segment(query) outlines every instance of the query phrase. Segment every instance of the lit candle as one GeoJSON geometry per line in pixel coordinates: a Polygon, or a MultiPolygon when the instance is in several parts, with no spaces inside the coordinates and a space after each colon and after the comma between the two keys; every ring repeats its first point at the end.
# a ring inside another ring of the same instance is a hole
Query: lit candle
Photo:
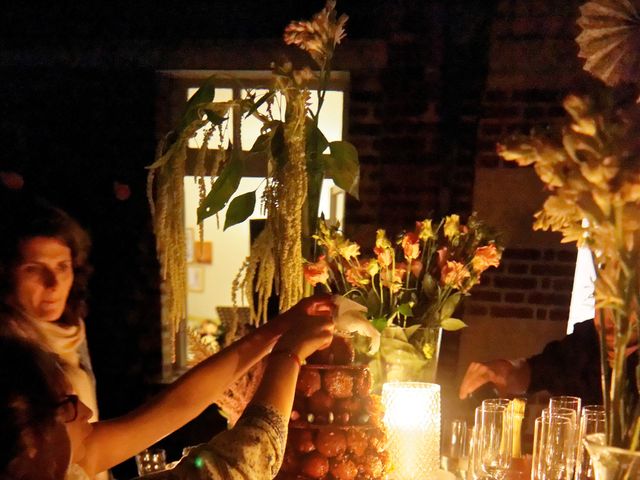
{"type": "Polygon", "coordinates": [[[385,408],[384,423],[387,429],[389,441],[389,450],[391,465],[391,477],[395,480],[413,480],[432,479],[437,477],[440,463],[440,429],[441,424],[440,401],[440,386],[435,384],[416,382],[392,382],[383,384],[382,401],[385,408]]]}

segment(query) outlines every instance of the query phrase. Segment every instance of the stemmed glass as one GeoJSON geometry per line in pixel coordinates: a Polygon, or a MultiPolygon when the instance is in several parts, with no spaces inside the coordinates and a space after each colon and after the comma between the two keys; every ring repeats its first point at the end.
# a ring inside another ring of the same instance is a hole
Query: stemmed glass
{"type": "Polygon", "coordinates": [[[475,474],[483,474],[494,480],[501,480],[505,477],[511,462],[512,441],[511,436],[510,416],[507,408],[501,405],[484,405],[477,408],[475,412],[474,465],[475,474]]]}

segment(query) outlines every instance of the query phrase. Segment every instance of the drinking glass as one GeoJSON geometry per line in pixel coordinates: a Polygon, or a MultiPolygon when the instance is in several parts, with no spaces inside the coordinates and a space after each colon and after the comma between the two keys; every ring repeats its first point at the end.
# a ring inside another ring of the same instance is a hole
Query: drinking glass
{"type": "Polygon", "coordinates": [[[511,453],[512,447],[510,422],[508,410],[503,406],[479,406],[475,412],[474,464],[474,475],[486,475],[493,480],[503,480],[511,463],[511,453]]]}
{"type": "Polygon", "coordinates": [[[155,472],[161,471],[166,469],[166,453],[164,449],[146,449],[135,456],[136,464],[139,477],[140,476],[155,472]]]}
{"type": "Polygon", "coordinates": [[[573,474],[575,469],[576,460],[578,449],[579,424],[577,418],[577,414],[574,408],[566,407],[559,407],[557,403],[553,410],[551,407],[543,409],[542,413],[542,417],[548,420],[554,417],[566,418],[570,423],[571,434],[568,439],[567,449],[569,449],[569,453],[567,461],[568,477],[569,479],[573,478],[573,474]]]}
{"type": "Polygon", "coordinates": [[[542,441],[543,435],[542,428],[543,418],[542,416],[535,419],[534,428],[534,434],[532,458],[531,476],[531,480],[543,480],[544,478],[542,470],[542,455],[543,445],[542,441]]]}
{"type": "Polygon", "coordinates": [[[534,445],[531,476],[532,480],[568,480],[572,478],[573,470],[572,462],[574,430],[571,419],[560,416],[550,415],[537,418],[535,422],[534,437],[534,445]]]}
{"type": "Polygon", "coordinates": [[[605,412],[604,407],[603,405],[586,405],[582,407],[582,414],[593,412],[605,412]]]}
{"type": "Polygon", "coordinates": [[[558,408],[568,408],[574,410],[576,413],[576,418],[577,420],[581,412],[581,398],[574,396],[552,396],[549,401],[549,408],[552,412],[558,408]]]}
{"type": "Polygon", "coordinates": [[[451,422],[451,429],[448,443],[445,447],[445,453],[442,457],[443,468],[452,473],[458,478],[466,478],[469,450],[469,443],[470,439],[467,438],[467,432],[468,430],[466,421],[456,419],[451,422]]]}
{"type": "Polygon", "coordinates": [[[467,431],[468,447],[468,460],[466,466],[467,468],[466,472],[461,472],[465,474],[463,477],[469,480],[474,480],[479,477],[475,473],[474,463],[475,439],[475,427],[469,427],[467,431]]]}
{"type": "Polygon", "coordinates": [[[605,433],[605,427],[606,415],[603,408],[599,410],[593,409],[588,409],[584,407],[580,421],[578,449],[575,472],[575,480],[594,480],[595,476],[593,466],[588,452],[583,443],[584,438],[588,435],[595,433],[605,433]]]}
{"type": "Polygon", "coordinates": [[[499,406],[503,406],[508,408],[510,404],[510,400],[505,398],[490,398],[483,400],[481,406],[484,407],[499,406]]]}

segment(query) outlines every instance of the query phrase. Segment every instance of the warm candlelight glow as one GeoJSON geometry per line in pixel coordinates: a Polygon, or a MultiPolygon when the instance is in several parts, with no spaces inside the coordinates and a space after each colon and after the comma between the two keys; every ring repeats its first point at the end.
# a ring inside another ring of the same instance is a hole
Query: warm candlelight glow
{"type": "Polygon", "coordinates": [[[385,409],[384,423],[388,431],[391,466],[391,477],[395,480],[415,480],[429,478],[435,478],[439,470],[440,456],[440,427],[441,423],[440,408],[440,386],[436,384],[413,382],[393,382],[383,384],[382,399],[385,409]]]}

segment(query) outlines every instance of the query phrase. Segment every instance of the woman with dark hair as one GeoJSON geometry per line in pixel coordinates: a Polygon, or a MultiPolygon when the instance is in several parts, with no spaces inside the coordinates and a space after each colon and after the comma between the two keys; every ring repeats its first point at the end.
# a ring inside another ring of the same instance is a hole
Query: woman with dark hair
{"type": "Polygon", "coordinates": [[[65,372],[74,390],[85,404],[93,411],[93,420],[97,420],[98,411],[94,378],[87,346],[83,319],[86,314],[86,297],[88,280],[91,269],[88,263],[90,243],[89,236],[76,221],[64,212],[41,200],[18,193],[10,192],[5,195],[0,222],[0,299],[5,306],[16,310],[22,315],[32,320],[40,335],[39,341],[62,358],[65,372]]]}
{"type": "MultiPolygon", "coordinates": [[[[211,381],[246,363],[242,358],[242,350],[256,344],[256,339],[237,348],[229,347],[184,375],[165,394],[123,417],[105,422],[89,423],[90,410],[73,394],[64,374],[56,367],[54,356],[25,341],[0,337],[0,424],[0,480],[84,480],[91,479],[92,467],[107,468],[148,446],[150,436],[166,433],[173,426],[193,410],[191,403],[202,405],[216,387],[211,381]]],[[[300,363],[317,350],[330,346],[334,328],[327,302],[307,298],[292,311],[297,314],[298,326],[282,335],[269,356],[263,379],[249,406],[232,429],[217,435],[208,442],[195,448],[173,469],[153,478],[172,480],[265,480],[274,478],[282,463],[287,433],[287,422],[291,412],[300,363]]]]}
{"type": "MultiPolygon", "coordinates": [[[[293,307],[215,355],[202,362],[165,389],[161,394],[124,416],[108,421],[94,423],[88,436],[67,426],[72,448],[71,462],[80,466],[91,477],[118,464],[170,434],[200,414],[218,398],[226,388],[271,352],[277,342],[284,342],[270,361],[276,374],[264,375],[272,383],[256,394],[259,401],[266,394],[280,415],[290,409],[288,394],[297,374],[296,363],[321,345],[318,340],[326,340],[326,334],[333,329],[332,314],[334,306],[329,296],[317,296],[304,299],[293,307]],[[287,380],[279,383],[281,375],[287,380]]],[[[88,238],[79,225],[63,212],[41,201],[15,198],[0,209],[0,278],[4,283],[0,289],[2,308],[15,310],[38,329],[39,333],[35,339],[43,348],[59,355],[71,389],[91,411],[95,412],[95,391],[86,346],[83,320],[87,272],[88,238]]],[[[268,441],[272,448],[281,444],[280,439],[268,441]]],[[[4,322],[2,329],[10,328],[9,322],[4,322]]]]}

